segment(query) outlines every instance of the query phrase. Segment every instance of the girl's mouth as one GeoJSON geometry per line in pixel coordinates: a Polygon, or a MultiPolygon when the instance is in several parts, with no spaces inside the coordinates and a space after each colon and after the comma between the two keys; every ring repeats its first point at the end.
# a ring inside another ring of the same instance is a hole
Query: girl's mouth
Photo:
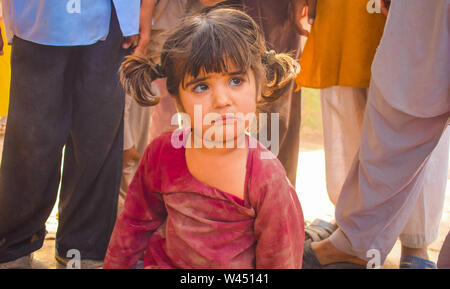
{"type": "Polygon", "coordinates": [[[238,120],[237,119],[234,115],[235,114],[223,114],[212,122],[214,124],[218,123],[219,124],[231,124],[238,120]]]}

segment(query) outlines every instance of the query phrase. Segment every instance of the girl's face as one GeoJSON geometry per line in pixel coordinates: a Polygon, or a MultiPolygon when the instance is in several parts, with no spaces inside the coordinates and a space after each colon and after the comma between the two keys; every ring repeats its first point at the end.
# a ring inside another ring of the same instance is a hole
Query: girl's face
{"type": "Polygon", "coordinates": [[[205,141],[218,142],[229,142],[244,134],[249,125],[249,116],[254,115],[256,111],[256,101],[259,90],[256,82],[254,73],[250,70],[244,73],[236,69],[233,65],[229,65],[229,72],[215,73],[201,73],[195,78],[190,75],[185,76],[184,87],[180,84],[179,93],[179,101],[183,111],[189,115],[195,136],[200,137],[205,141]],[[201,136],[197,135],[200,131],[198,127],[200,114],[201,116],[201,136]]]}

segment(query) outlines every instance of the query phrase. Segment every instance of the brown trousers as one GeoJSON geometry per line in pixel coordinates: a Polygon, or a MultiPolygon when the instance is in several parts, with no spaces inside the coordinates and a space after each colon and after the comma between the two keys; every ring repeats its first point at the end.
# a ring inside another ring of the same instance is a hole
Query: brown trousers
{"type": "MultiPolygon", "coordinates": [[[[252,0],[226,1],[224,5],[238,5],[256,21],[261,27],[265,35],[268,49],[272,49],[279,53],[289,53],[297,59],[300,57],[300,37],[295,31],[294,27],[289,18],[289,0],[270,1],[252,0]]],[[[295,83],[292,83],[290,89],[276,102],[266,106],[263,110],[269,113],[279,113],[279,149],[278,158],[281,162],[286,170],[287,175],[291,183],[295,186],[296,180],[300,134],[301,106],[301,95],[300,91],[295,91],[295,83]]]]}

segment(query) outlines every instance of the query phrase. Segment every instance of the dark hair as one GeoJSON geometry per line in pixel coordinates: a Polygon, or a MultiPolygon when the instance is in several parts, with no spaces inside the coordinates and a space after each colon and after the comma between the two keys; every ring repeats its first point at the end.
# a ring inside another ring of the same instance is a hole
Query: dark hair
{"type": "Polygon", "coordinates": [[[235,66],[238,70],[245,73],[250,69],[254,72],[257,82],[262,84],[261,95],[263,102],[273,101],[279,98],[295,78],[299,70],[298,63],[287,54],[278,54],[274,51],[267,51],[264,36],[257,24],[245,13],[235,9],[225,8],[217,8],[186,18],[175,28],[170,33],[162,48],[160,59],[160,64],[153,63],[149,58],[132,55],[127,57],[121,66],[120,71],[121,81],[126,92],[130,95],[141,105],[148,106],[157,104],[160,100],[151,92],[151,82],[158,78],[167,76],[167,88],[169,93],[178,99],[180,85],[184,87],[184,77],[188,74],[196,78],[201,72],[214,73],[229,72],[229,63],[235,66]]]}

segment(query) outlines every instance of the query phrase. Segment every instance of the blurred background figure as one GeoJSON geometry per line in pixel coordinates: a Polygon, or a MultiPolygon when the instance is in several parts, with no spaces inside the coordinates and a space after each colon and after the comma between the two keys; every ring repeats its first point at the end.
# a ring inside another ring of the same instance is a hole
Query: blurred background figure
{"type": "MultiPolygon", "coordinates": [[[[303,12],[295,13],[298,10],[302,10],[309,1],[305,0],[289,1],[291,0],[269,1],[247,0],[230,0],[219,4],[222,5],[227,5],[242,9],[252,17],[260,26],[265,36],[268,49],[273,49],[279,53],[290,53],[294,59],[300,58],[301,48],[300,34],[296,25],[300,20],[303,12]]],[[[301,103],[301,90],[297,90],[293,81],[286,90],[280,100],[266,105],[261,110],[269,115],[267,122],[267,128],[262,127],[261,130],[268,131],[268,138],[270,139],[272,113],[279,113],[279,125],[277,129],[279,138],[279,147],[277,156],[283,165],[286,171],[289,181],[295,186],[296,182],[298,158],[300,139],[301,103]]]]}
{"type": "MultiPolygon", "coordinates": [[[[381,13],[369,13],[366,0],[359,0],[350,2],[343,0],[322,0],[317,3],[317,14],[300,61],[302,69],[297,80],[300,86],[320,89],[322,112],[327,189],[330,200],[336,205],[343,185],[360,145],[361,132],[371,75],[371,64],[383,33],[386,17],[381,13]]],[[[427,258],[426,248],[436,237],[442,211],[447,179],[443,173],[448,166],[448,135],[445,134],[441,143],[433,154],[427,174],[427,181],[423,189],[429,196],[422,201],[426,204],[416,208],[401,236],[403,256],[415,253],[427,258]],[[424,234],[427,241],[417,239],[424,234]],[[425,218],[427,225],[422,229],[425,218]]],[[[318,221],[305,231],[313,241],[319,241],[330,235],[336,227],[333,223],[327,224],[322,221],[318,221]]],[[[380,7],[387,13],[387,7],[382,0],[380,7]]]]}
{"type": "Polygon", "coordinates": [[[436,268],[436,264],[428,259],[427,246],[436,239],[441,218],[448,172],[449,138],[448,126],[450,113],[449,80],[449,60],[450,41],[448,32],[449,0],[438,0],[431,2],[397,0],[392,2],[383,37],[377,50],[372,66],[372,75],[363,123],[359,149],[336,203],[336,219],[339,227],[329,238],[305,245],[306,263],[313,268],[332,264],[343,267],[343,263],[363,264],[371,258],[369,250],[376,249],[382,264],[398,237],[402,244],[401,268],[436,268]]]}
{"type": "Polygon", "coordinates": [[[43,245],[46,232],[45,224],[54,206],[60,183],[59,220],[56,236],[56,260],[65,266],[70,249],[77,249],[80,255],[82,267],[100,267],[103,260],[116,217],[123,152],[123,115],[124,103],[123,90],[119,82],[117,71],[132,42],[137,43],[137,49],[144,43],[145,37],[138,38],[139,31],[146,31],[144,26],[139,27],[140,3],[145,4],[147,0],[104,0],[90,1],[88,5],[80,5],[80,1],[42,0],[37,1],[14,0],[3,2],[3,13],[8,40],[12,42],[12,54],[11,97],[0,172],[0,268],[29,268],[31,254],[43,245]],[[63,146],[65,150],[63,171],[61,176],[63,146]]]}
{"type": "Polygon", "coordinates": [[[437,265],[439,269],[450,269],[450,230],[445,239],[439,255],[438,261],[437,265]]]}
{"type": "Polygon", "coordinates": [[[321,0],[317,2],[316,16],[300,59],[301,71],[297,78],[298,86],[320,89],[326,170],[326,176],[327,190],[332,203],[336,204],[340,191],[359,147],[361,130],[371,73],[370,68],[377,48],[383,32],[386,17],[379,13],[370,13],[366,10],[367,0],[357,0],[353,1],[341,0],[321,0]]]}
{"type": "Polygon", "coordinates": [[[2,15],[2,8],[0,4],[0,29],[1,33],[0,48],[0,107],[0,135],[4,135],[6,127],[6,122],[8,110],[9,97],[10,83],[11,72],[10,63],[10,58],[11,48],[6,42],[6,38],[3,20],[2,15]]]}

